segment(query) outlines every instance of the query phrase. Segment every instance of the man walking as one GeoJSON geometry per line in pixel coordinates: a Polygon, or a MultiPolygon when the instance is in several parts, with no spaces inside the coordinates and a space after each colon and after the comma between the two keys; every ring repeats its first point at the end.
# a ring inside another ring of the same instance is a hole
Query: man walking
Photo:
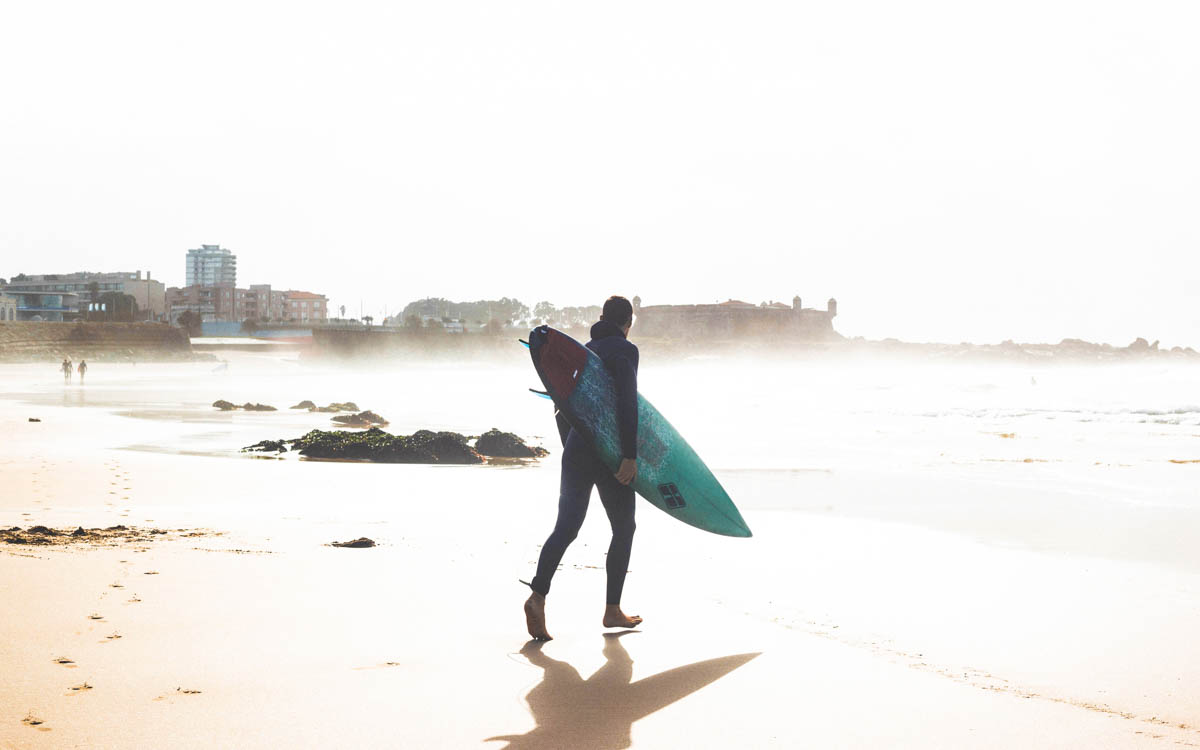
{"type": "Polygon", "coordinates": [[[536,640],[550,640],[545,621],[545,598],[549,591],[552,578],[568,546],[576,537],[585,517],[592,489],[596,487],[612,528],[612,538],[606,562],[607,581],[606,606],[602,622],[605,627],[631,628],[642,622],[642,617],[625,615],[619,605],[630,558],[634,529],[635,494],[631,484],[637,473],[637,373],[639,354],[637,347],[626,339],[632,325],[633,307],[625,297],[612,296],[604,304],[601,319],[593,326],[587,347],[598,355],[615,381],[622,461],[615,475],[598,459],[586,438],[573,429],[559,413],[556,418],[564,445],[557,521],[553,531],[542,548],[536,574],[530,586],[533,591],[524,606],[529,634],[536,640]]]}
{"type": "Polygon", "coordinates": [[[80,376],[81,385],[83,385],[86,373],[88,366],[85,360],[81,360],[80,364],[78,366],[78,372],[80,376]]]}

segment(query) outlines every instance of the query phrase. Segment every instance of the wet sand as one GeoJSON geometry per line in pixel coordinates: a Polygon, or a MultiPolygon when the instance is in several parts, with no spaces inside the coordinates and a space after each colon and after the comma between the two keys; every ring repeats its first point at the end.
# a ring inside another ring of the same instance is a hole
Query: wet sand
{"type": "MultiPolygon", "coordinates": [[[[0,528],[105,529],[120,525],[145,533],[69,544],[0,544],[0,665],[0,747],[652,747],[1152,747],[1200,744],[1197,575],[1183,566],[1166,567],[1135,555],[1085,556],[979,541],[987,536],[898,521],[885,515],[756,508],[746,514],[757,535],[750,543],[697,533],[642,505],[625,610],[647,617],[639,631],[612,638],[600,627],[607,535],[602,513],[594,509],[555,582],[548,610],[551,643],[528,645],[521,608],[527,577],[551,522],[556,455],[535,466],[428,467],[255,460],[235,453],[259,414],[218,423],[165,397],[147,399],[157,418],[129,420],[121,404],[84,408],[0,397],[0,528]],[[121,446],[159,445],[167,434],[199,450],[130,450],[121,446]],[[378,542],[373,548],[335,548],[329,543],[366,536],[378,542]],[[229,454],[211,450],[214,429],[232,446],[229,454]]],[[[790,478],[795,492],[862,493],[866,479],[804,471],[790,478]]],[[[938,492],[954,492],[933,479],[901,489],[939,509],[938,492]]]]}

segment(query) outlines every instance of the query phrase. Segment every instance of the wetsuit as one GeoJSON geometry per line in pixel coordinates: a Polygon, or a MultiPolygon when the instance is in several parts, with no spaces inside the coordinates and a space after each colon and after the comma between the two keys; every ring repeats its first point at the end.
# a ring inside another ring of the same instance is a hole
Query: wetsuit
{"type": "MultiPolygon", "coordinates": [[[[607,558],[607,604],[619,605],[630,556],[635,524],[634,518],[635,496],[633,488],[619,483],[612,472],[597,457],[586,439],[571,427],[561,415],[555,415],[564,446],[557,521],[554,529],[542,548],[536,574],[531,584],[532,589],[544,595],[549,592],[551,580],[567,547],[576,537],[585,517],[593,486],[597,488],[612,528],[612,537],[607,558]]],[[[617,393],[617,417],[623,458],[637,459],[637,384],[638,350],[613,322],[601,321],[593,325],[587,346],[599,356],[614,379],[617,393]]]]}

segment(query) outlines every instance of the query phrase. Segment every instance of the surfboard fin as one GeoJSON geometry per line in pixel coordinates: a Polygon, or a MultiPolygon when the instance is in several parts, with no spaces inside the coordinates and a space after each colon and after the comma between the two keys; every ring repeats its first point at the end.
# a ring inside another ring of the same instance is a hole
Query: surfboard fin
{"type": "Polygon", "coordinates": [[[518,339],[519,342],[527,348],[530,348],[530,344],[526,341],[524,340],[518,339]]]}
{"type": "Polygon", "coordinates": [[[552,400],[552,398],[547,392],[536,390],[531,388],[527,390],[531,391],[530,392],[543,398],[552,400]]]}

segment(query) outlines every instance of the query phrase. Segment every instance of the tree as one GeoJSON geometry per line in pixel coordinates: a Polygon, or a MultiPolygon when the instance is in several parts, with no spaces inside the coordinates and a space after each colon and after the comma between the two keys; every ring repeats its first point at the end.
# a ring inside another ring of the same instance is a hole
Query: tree
{"type": "Polygon", "coordinates": [[[345,305],[340,305],[339,308],[339,317],[343,319],[345,318],[345,305]]]}
{"type": "Polygon", "coordinates": [[[533,309],[533,316],[549,324],[555,321],[557,317],[557,310],[551,301],[541,301],[536,304],[533,309]]]}
{"type": "Polygon", "coordinates": [[[197,312],[190,310],[186,310],[177,317],[177,324],[188,332],[189,336],[200,336],[202,329],[202,321],[201,317],[197,312]]]}
{"type": "Polygon", "coordinates": [[[103,309],[89,310],[86,318],[91,321],[131,322],[137,319],[138,307],[135,299],[132,295],[111,291],[100,295],[98,299],[93,299],[93,303],[98,303],[103,309]]]}
{"type": "Polygon", "coordinates": [[[366,315],[362,317],[363,322],[368,326],[372,325],[374,319],[371,315],[366,315]]]}
{"type": "Polygon", "coordinates": [[[258,322],[252,317],[244,320],[241,325],[241,332],[248,334],[252,334],[258,327],[258,322]]]}

